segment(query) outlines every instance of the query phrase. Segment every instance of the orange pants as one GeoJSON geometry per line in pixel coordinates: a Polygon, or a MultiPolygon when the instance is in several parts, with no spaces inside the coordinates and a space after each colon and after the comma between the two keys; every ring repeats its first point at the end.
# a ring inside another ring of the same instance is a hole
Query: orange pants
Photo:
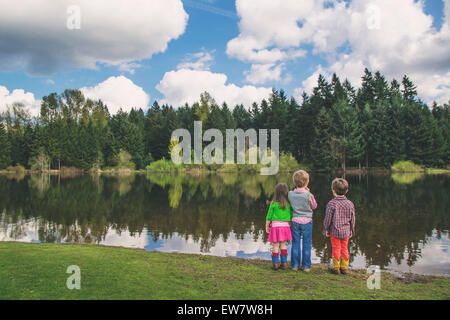
{"type": "Polygon", "coordinates": [[[335,238],[331,233],[330,235],[332,247],[332,254],[334,258],[338,261],[340,261],[342,256],[344,260],[348,261],[349,259],[348,244],[349,238],[345,239],[339,239],[335,238]]]}

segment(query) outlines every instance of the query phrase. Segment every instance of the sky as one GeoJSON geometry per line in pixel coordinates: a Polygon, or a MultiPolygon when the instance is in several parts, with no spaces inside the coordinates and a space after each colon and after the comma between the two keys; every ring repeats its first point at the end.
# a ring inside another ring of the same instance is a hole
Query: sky
{"type": "Polygon", "coordinates": [[[197,102],[201,92],[208,91],[220,105],[225,101],[232,107],[242,103],[247,107],[268,97],[272,89],[284,89],[287,95],[299,99],[304,91],[310,94],[320,73],[330,80],[334,72],[343,80],[347,77],[356,89],[366,67],[373,71],[381,71],[390,82],[393,78],[401,80],[405,73],[417,84],[420,99],[429,104],[435,101],[441,104],[450,101],[450,0],[224,0],[57,0],[0,0],[0,112],[15,102],[23,102],[33,114],[38,116],[42,97],[54,92],[61,93],[66,89],[80,89],[87,98],[104,100],[113,115],[121,108],[128,112],[132,107],[146,109],[156,100],[176,107],[197,102]]]}

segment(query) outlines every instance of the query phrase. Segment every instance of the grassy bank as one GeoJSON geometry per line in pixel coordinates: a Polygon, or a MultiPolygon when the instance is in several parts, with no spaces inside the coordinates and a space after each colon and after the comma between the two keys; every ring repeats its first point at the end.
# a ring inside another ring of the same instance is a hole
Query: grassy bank
{"type": "Polygon", "coordinates": [[[392,173],[416,173],[437,174],[446,174],[450,173],[450,170],[445,168],[429,168],[416,164],[411,161],[398,161],[400,162],[396,162],[391,168],[392,173]]]}
{"type": "Polygon", "coordinates": [[[369,275],[364,271],[353,271],[350,275],[342,276],[331,275],[324,266],[314,266],[310,274],[288,270],[273,272],[268,261],[181,254],[172,254],[130,249],[87,245],[30,244],[3,242],[0,246],[0,299],[450,299],[450,279],[442,277],[420,276],[409,276],[401,280],[394,275],[383,273],[381,277],[381,290],[369,290],[365,284],[369,275]],[[79,265],[81,272],[81,290],[69,290],[66,286],[67,279],[70,275],[65,272],[70,265],[79,265]]]}

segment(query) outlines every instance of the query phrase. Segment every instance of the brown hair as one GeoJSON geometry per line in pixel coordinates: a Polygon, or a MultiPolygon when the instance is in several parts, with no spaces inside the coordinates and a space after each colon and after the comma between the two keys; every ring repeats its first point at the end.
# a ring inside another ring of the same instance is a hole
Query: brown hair
{"type": "Polygon", "coordinates": [[[295,187],[300,188],[305,187],[307,184],[309,180],[309,175],[306,171],[302,170],[299,170],[293,174],[293,182],[295,186],[295,187]]]}
{"type": "Polygon", "coordinates": [[[346,195],[348,191],[349,187],[349,186],[348,182],[344,179],[340,178],[337,178],[333,180],[332,185],[332,189],[337,195],[342,196],[346,195]]]}
{"type": "Polygon", "coordinates": [[[283,210],[287,207],[286,206],[288,199],[288,186],[284,183],[279,183],[275,188],[275,190],[272,202],[278,202],[280,206],[283,210]]]}

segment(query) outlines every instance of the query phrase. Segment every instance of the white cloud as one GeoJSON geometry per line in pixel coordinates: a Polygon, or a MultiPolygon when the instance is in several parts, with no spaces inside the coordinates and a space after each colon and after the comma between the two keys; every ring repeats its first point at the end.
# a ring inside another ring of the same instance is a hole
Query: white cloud
{"type": "Polygon", "coordinates": [[[256,54],[266,52],[271,52],[271,61],[264,62],[273,62],[277,61],[276,59],[286,58],[286,48],[298,47],[303,37],[303,32],[298,23],[307,17],[314,9],[316,5],[314,0],[306,0],[302,1],[294,0],[236,0],[236,6],[238,14],[241,18],[239,25],[240,35],[236,38],[230,41],[227,46],[227,52],[230,56],[241,57],[247,55],[246,59],[259,63],[263,63],[256,54]],[[271,45],[277,48],[270,50],[271,45]],[[243,48],[243,53],[241,53],[239,48],[243,48]]]}
{"type": "Polygon", "coordinates": [[[182,69],[203,70],[210,70],[210,67],[213,60],[214,60],[213,55],[215,51],[216,50],[209,51],[205,51],[206,50],[193,54],[188,54],[185,60],[177,66],[177,69],[182,69]]]}
{"type": "Polygon", "coordinates": [[[118,70],[122,72],[126,72],[132,74],[130,75],[134,75],[136,69],[141,68],[142,66],[141,64],[130,62],[123,62],[125,63],[121,63],[118,67],[118,70]]]}
{"type": "MultiPolygon", "coordinates": [[[[351,16],[348,41],[353,51],[347,54],[340,54],[334,59],[330,59],[329,71],[348,77],[355,85],[359,85],[363,67],[368,67],[373,70],[379,70],[389,79],[396,78],[400,80],[404,74],[408,74],[413,81],[418,85],[419,96],[429,103],[435,99],[441,103],[448,101],[450,94],[450,57],[448,53],[450,49],[450,43],[449,14],[445,18],[445,23],[439,32],[432,25],[432,16],[425,14],[423,1],[403,0],[396,1],[380,0],[373,3],[378,6],[380,13],[380,29],[373,29],[367,28],[367,11],[368,3],[361,0],[354,0],[348,9],[351,16]]],[[[450,0],[445,0],[447,12],[450,4],[450,0]]]]}
{"type": "Polygon", "coordinates": [[[294,0],[236,0],[236,6],[238,14],[241,18],[239,25],[240,33],[237,37],[228,42],[226,51],[228,56],[238,59],[242,61],[252,63],[251,69],[245,72],[246,77],[246,81],[255,84],[261,84],[270,81],[279,81],[281,77],[281,73],[284,66],[281,62],[306,56],[307,51],[299,47],[302,37],[302,30],[298,24],[314,9],[315,5],[313,0],[298,1],[294,0]]]}
{"type": "Polygon", "coordinates": [[[284,68],[284,64],[274,65],[276,64],[253,64],[250,70],[245,72],[246,77],[246,81],[247,81],[253,84],[262,84],[268,81],[280,81],[282,72],[284,68]]]}
{"type": "Polygon", "coordinates": [[[215,73],[208,71],[201,70],[179,69],[181,70],[167,72],[156,88],[165,96],[161,103],[166,103],[176,107],[181,106],[187,103],[191,104],[198,101],[201,93],[205,91],[209,92],[219,105],[225,102],[232,108],[237,104],[242,104],[249,108],[253,102],[259,102],[263,99],[267,98],[271,92],[270,88],[247,86],[240,87],[233,84],[227,84],[227,77],[225,74],[215,73]]]}
{"type": "Polygon", "coordinates": [[[133,108],[141,108],[145,109],[149,106],[150,99],[149,95],[140,87],[136,85],[129,79],[123,76],[111,77],[104,81],[93,87],[84,87],[79,90],[88,98],[95,100],[101,99],[108,107],[109,112],[113,114],[117,113],[121,107],[123,111],[129,111],[133,108]]]}
{"type": "Polygon", "coordinates": [[[32,116],[38,116],[40,113],[40,105],[41,101],[35,99],[34,94],[30,92],[26,92],[22,89],[16,89],[11,92],[4,86],[0,86],[0,112],[6,111],[8,107],[10,107],[15,103],[20,103],[24,105],[28,110],[32,116]]]}
{"type": "MultiPolygon", "coordinates": [[[[236,0],[236,8],[241,19],[239,25],[240,34],[226,44],[228,56],[254,64],[246,80],[260,83],[278,78],[278,74],[267,76],[267,69],[255,64],[266,65],[282,62],[304,56],[305,45],[311,46],[311,54],[319,55],[327,60],[328,66],[320,66],[314,72],[314,76],[321,72],[328,74],[335,72],[342,78],[347,78],[357,87],[360,83],[360,78],[365,67],[374,70],[379,70],[389,79],[395,77],[400,79],[407,73],[418,86],[419,96],[428,102],[436,98],[441,104],[450,98],[450,25],[450,0],[445,0],[445,21],[440,31],[436,30],[432,24],[433,17],[424,13],[424,2],[411,0],[379,0],[375,1],[353,0],[349,3],[341,0],[236,0]],[[373,28],[369,23],[374,19],[379,20],[379,28],[373,28]],[[378,8],[379,16],[374,12],[373,7],[378,8]]],[[[313,80],[318,81],[316,77],[305,80],[301,89],[309,89],[313,80]]]]}
{"type": "Polygon", "coordinates": [[[124,6],[123,1],[99,0],[79,0],[75,2],[80,10],[81,29],[67,29],[67,21],[72,15],[67,13],[68,7],[74,4],[72,0],[49,1],[45,0],[0,0],[0,58],[0,68],[4,70],[23,67],[28,74],[38,75],[51,74],[64,69],[85,68],[95,69],[97,63],[101,63],[124,67],[127,63],[149,58],[154,54],[165,51],[169,42],[184,33],[188,18],[181,0],[128,0],[124,6]]]}
{"type": "Polygon", "coordinates": [[[294,95],[293,93],[294,98],[298,101],[302,101],[300,97],[304,94],[302,93],[305,92],[309,95],[312,93],[313,89],[317,84],[317,80],[318,80],[320,74],[324,76],[327,81],[331,81],[331,75],[320,65],[319,65],[314,73],[309,77],[302,82],[302,87],[294,89],[294,95]]]}

